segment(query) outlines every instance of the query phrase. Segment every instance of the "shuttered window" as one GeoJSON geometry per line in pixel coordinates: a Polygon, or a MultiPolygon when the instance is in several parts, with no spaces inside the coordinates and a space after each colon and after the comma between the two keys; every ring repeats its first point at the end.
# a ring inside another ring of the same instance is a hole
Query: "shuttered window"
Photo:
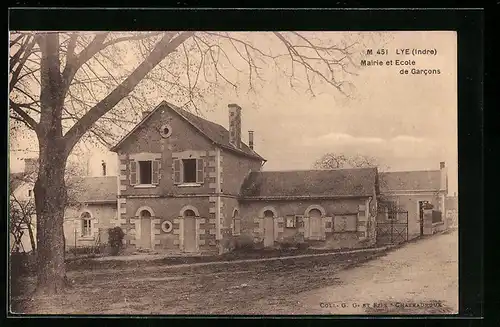
{"type": "Polygon", "coordinates": [[[149,161],[138,161],[139,165],[139,183],[143,185],[151,185],[152,183],[152,161],[147,160],[149,161]]]}
{"type": "Polygon", "coordinates": [[[174,184],[193,183],[200,184],[204,183],[204,159],[174,159],[173,162],[174,180],[174,184]]]}
{"type": "Polygon", "coordinates": [[[182,162],[183,170],[182,179],[184,183],[196,183],[197,181],[197,160],[195,159],[183,159],[182,162]]]}
{"type": "Polygon", "coordinates": [[[137,162],[135,161],[130,161],[130,185],[136,185],[137,183],[137,162]]]}

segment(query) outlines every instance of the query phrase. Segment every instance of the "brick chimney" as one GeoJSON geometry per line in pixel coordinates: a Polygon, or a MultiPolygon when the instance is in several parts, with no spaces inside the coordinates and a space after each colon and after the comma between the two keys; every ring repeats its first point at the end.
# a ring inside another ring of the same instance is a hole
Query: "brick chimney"
{"type": "Polygon", "coordinates": [[[36,171],[37,169],[38,163],[38,159],[36,158],[26,158],[24,159],[25,165],[25,170],[24,168],[25,173],[31,173],[36,171]]]}
{"type": "Polygon", "coordinates": [[[254,131],[248,131],[249,135],[249,145],[250,149],[254,150],[254,131]]]}
{"type": "Polygon", "coordinates": [[[229,112],[229,140],[232,145],[239,149],[241,148],[241,107],[236,104],[228,104],[229,112]]]}
{"type": "Polygon", "coordinates": [[[440,189],[446,191],[446,195],[448,192],[448,179],[447,172],[448,174],[448,169],[445,165],[445,162],[440,162],[440,171],[441,175],[440,180],[440,189]]]}

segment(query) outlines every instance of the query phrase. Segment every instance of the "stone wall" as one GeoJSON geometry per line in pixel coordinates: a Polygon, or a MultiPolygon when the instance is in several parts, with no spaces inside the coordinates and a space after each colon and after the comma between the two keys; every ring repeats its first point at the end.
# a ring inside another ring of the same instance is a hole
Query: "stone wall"
{"type": "Polygon", "coordinates": [[[351,199],[286,201],[245,201],[240,204],[242,215],[242,233],[253,236],[256,243],[264,238],[264,230],[263,213],[265,209],[275,212],[274,223],[274,239],[276,243],[287,242],[291,239],[302,239],[320,247],[336,248],[370,246],[375,243],[375,218],[371,214],[368,207],[368,198],[351,199]],[[356,231],[340,231],[335,229],[334,224],[335,217],[345,215],[354,216],[356,220],[356,231]],[[307,211],[318,208],[322,213],[320,224],[321,234],[319,238],[310,236],[311,222],[307,211]],[[294,228],[286,227],[286,218],[292,219],[292,215],[296,220],[296,224],[294,228]]]}

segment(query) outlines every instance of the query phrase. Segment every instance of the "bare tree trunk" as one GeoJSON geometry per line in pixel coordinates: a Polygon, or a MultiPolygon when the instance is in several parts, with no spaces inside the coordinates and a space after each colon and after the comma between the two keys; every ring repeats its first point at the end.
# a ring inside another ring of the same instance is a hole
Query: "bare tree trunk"
{"type": "Polygon", "coordinates": [[[38,176],[34,187],[37,218],[37,293],[55,294],[60,293],[65,289],[64,237],[63,230],[64,213],[67,197],[64,176],[68,153],[63,135],[61,119],[64,102],[63,85],[60,72],[59,43],[59,33],[47,33],[36,35],[41,51],[41,85],[40,100],[41,114],[40,121],[35,129],[39,142],[39,163],[38,176]]]}
{"type": "Polygon", "coordinates": [[[57,144],[46,146],[41,145],[41,157],[38,178],[35,184],[35,194],[37,217],[37,289],[37,293],[46,293],[51,294],[63,292],[65,285],[64,241],[63,224],[66,195],[64,176],[66,161],[67,157],[64,148],[57,144]]]}

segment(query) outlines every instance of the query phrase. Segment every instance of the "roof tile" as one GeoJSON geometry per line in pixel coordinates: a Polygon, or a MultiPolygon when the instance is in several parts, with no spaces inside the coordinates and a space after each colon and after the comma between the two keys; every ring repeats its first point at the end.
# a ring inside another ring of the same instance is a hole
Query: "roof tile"
{"type": "Polygon", "coordinates": [[[389,172],[379,173],[380,184],[381,192],[397,191],[422,190],[440,190],[440,170],[430,170],[428,171],[413,171],[389,172]]]}
{"type": "Polygon", "coordinates": [[[374,192],[377,170],[376,168],[358,168],[356,169],[316,170],[300,171],[251,172],[244,182],[241,189],[241,195],[244,197],[257,197],[270,198],[275,197],[279,198],[284,197],[334,197],[357,196],[372,196],[374,192]]]}
{"type": "Polygon", "coordinates": [[[117,201],[117,176],[102,176],[100,177],[84,177],[74,182],[75,199],[80,202],[84,203],[85,202],[89,203],[96,202],[106,202],[117,201]]]}

